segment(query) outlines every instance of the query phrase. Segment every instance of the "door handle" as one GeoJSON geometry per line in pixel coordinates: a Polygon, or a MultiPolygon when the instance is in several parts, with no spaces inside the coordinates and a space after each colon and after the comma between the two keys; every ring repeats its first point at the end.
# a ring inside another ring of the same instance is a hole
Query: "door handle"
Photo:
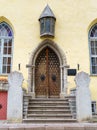
{"type": "Polygon", "coordinates": [[[52,77],[51,77],[54,82],[56,81],[56,75],[54,74],[52,74],[52,77]]]}
{"type": "Polygon", "coordinates": [[[45,75],[43,73],[40,77],[41,81],[44,81],[45,79],[45,75]]]}

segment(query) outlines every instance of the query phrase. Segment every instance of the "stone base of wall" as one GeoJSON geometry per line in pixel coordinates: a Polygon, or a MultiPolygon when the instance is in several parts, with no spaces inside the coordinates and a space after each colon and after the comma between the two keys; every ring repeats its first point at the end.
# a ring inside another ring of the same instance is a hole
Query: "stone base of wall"
{"type": "Polygon", "coordinates": [[[75,123],[77,124],[73,123],[70,123],[66,124],[32,124],[34,125],[28,124],[0,124],[0,130],[97,130],[97,124],[87,123],[75,123]]]}

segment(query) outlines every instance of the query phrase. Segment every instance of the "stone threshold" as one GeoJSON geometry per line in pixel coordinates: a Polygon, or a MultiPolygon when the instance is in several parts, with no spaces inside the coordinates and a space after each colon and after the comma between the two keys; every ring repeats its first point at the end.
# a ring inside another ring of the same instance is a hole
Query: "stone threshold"
{"type": "Polygon", "coordinates": [[[60,124],[62,123],[56,124],[34,124],[20,123],[3,123],[1,124],[0,125],[0,130],[97,130],[97,123],[66,123],[62,124],[64,123],[60,124]]]}

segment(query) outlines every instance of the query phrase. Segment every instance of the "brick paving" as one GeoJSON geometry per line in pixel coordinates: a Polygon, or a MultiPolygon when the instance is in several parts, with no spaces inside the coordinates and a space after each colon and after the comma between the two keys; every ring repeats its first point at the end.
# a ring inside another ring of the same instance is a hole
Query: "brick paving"
{"type": "Polygon", "coordinates": [[[15,124],[1,123],[0,124],[0,130],[97,130],[97,123],[73,123],[59,124],[21,124],[19,123],[15,124]]]}

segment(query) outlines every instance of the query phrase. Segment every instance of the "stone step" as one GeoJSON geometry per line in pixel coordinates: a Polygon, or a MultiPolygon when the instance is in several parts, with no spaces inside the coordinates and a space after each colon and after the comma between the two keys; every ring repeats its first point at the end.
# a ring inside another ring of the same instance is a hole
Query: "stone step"
{"type": "Polygon", "coordinates": [[[65,113],[67,114],[46,114],[42,113],[44,114],[28,114],[27,116],[28,118],[35,117],[52,117],[50,118],[54,117],[58,118],[61,117],[68,118],[66,117],[70,118],[71,117],[72,119],[72,115],[70,114],[65,113]]]}
{"type": "Polygon", "coordinates": [[[93,123],[97,123],[97,114],[92,116],[92,121],[93,123]]]}
{"type": "Polygon", "coordinates": [[[50,119],[52,118],[48,119],[37,119],[32,118],[28,119],[23,119],[23,122],[30,123],[71,123],[72,122],[73,123],[78,121],[75,119],[66,119],[56,118],[50,119]]]}
{"type": "Polygon", "coordinates": [[[76,96],[72,95],[68,95],[64,97],[66,98],[64,99],[69,99],[74,98],[75,100],[76,96]]]}
{"type": "Polygon", "coordinates": [[[26,117],[29,119],[62,119],[60,120],[68,119],[72,119],[72,117],[46,117],[44,116],[40,117],[36,116],[38,117],[26,117]]]}
{"type": "Polygon", "coordinates": [[[97,115],[92,115],[93,118],[97,118],[97,115]]]}
{"type": "Polygon", "coordinates": [[[56,98],[36,98],[34,99],[30,98],[29,101],[32,102],[45,102],[43,101],[52,102],[59,102],[57,101],[61,102],[68,101],[68,99],[64,99],[56,98]]]}
{"type": "Polygon", "coordinates": [[[52,101],[48,102],[49,101],[42,101],[44,102],[40,101],[42,102],[33,101],[35,102],[31,101],[33,102],[29,101],[29,105],[38,105],[36,104],[42,105],[46,105],[44,106],[49,105],[54,105],[52,106],[57,105],[69,105],[69,102],[68,101],[62,102],[58,102],[60,101],[56,102],[52,101]]]}
{"type": "Polygon", "coordinates": [[[24,111],[28,110],[27,111],[27,116],[24,116],[25,120],[24,118],[23,122],[30,123],[60,123],[64,122],[62,123],[69,122],[77,122],[75,121],[77,120],[73,119],[73,115],[71,114],[70,103],[69,105],[69,100],[68,98],[64,99],[56,98],[37,98],[33,99],[29,98],[29,102],[27,108],[25,104],[24,111]]]}
{"type": "Polygon", "coordinates": [[[34,110],[30,109],[29,111],[28,109],[28,114],[44,114],[42,113],[47,114],[63,114],[67,113],[71,114],[71,111],[69,110],[62,110],[58,109],[54,110],[47,110],[49,109],[45,110],[39,110],[41,109],[34,110]]]}
{"type": "Polygon", "coordinates": [[[38,105],[30,105],[29,104],[28,109],[70,109],[70,108],[69,104],[67,107],[67,105],[63,106],[55,105],[57,106],[51,106],[47,105],[49,106],[44,106],[40,105],[36,104],[38,105]]]}

